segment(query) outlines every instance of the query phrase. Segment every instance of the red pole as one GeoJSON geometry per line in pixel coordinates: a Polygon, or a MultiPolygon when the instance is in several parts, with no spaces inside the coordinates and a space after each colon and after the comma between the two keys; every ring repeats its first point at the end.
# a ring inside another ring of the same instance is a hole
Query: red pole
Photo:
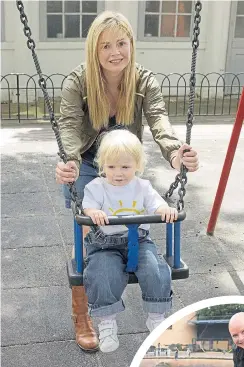
{"type": "Polygon", "coordinates": [[[239,104],[235,122],[233,128],[226,156],[219,183],[215,199],[213,206],[207,229],[207,234],[212,235],[214,231],[220,209],[223,198],[228,180],[229,175],[234,157],[239,138],[244,118],[244,88],[243,88],[239,104]]]}

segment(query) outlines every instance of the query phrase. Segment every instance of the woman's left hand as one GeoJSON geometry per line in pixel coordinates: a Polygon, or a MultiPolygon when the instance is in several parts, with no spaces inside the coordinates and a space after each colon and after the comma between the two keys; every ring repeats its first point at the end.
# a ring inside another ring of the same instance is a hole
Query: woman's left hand
{"type": "Polygon", "coordinates": [[[178,149],[176,157],[172,160],[172,165],[175,169],[180,170],[180,166],[182,162],[188,170],[189,172],[193,172],[199,169],[199,162],[197,153],[192,147],[185,143],[178,149]],[[190,151],[183,153],[184,149],[185,151],[186,149],[190,151]]]}

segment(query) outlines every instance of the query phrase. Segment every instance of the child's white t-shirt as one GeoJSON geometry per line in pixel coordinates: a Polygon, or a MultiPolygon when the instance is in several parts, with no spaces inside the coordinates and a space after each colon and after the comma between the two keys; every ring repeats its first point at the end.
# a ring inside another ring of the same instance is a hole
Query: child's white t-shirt
{"type": "MultiPolygon", "coordinates": [[[[154,214],[158,207],[162,205],[169,206],[166,202],[157,192],[152,186],[150,182],[147,180],[136,177],[130,181],[126,186],[115,186],[108,183],[104,177],[98,177],[85,186],[83,202],[82,203],[83,209],[91,208],[95,209],[99,209],[105,212],[109,216],[131,215],[154,214]]],[[[129,231],[125,225],[106,225],[99,228],[107,235],[110,235],[129,231]]],[[[150,226],[149,224],[143,224],[138,227],[148,230],[150,226]]]]}

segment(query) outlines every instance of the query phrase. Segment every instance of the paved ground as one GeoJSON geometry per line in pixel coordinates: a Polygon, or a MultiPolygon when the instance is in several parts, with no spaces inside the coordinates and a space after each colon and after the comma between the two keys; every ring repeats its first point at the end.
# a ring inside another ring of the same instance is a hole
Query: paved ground
{"type": "MultiPolygon", "coordinates": [[[[22,125],[17,127],[12,125],[2,129],[2,366],[7,367],[68,367],[86,366],[91,367],[125,367],[129,366],[135,353],[148,334],[145,325],[146,316],[143,312],[140,302],[140,291],[137,285],[128,286],[124,295],[126,311],[118,317],[120,348],[111,355],[99,353],[89,355],[82,353],[75,343],[71,317],[71,294],[67,281],[65,265],[71,254],[72,237],[72,214],[64,208],[64,203],[59,187],[55,184],[54,171],[57,160],[57,147],[50,125],[22,125]]],[[[201,166],[199,172],[189,175],[186,200],[187,219],[184,223],[182,237],[182,256],[190,268],[190,279],[173,282],[174,295],[173,312],[196,301],[215,296],[244,294],[244,272],[243,268],[244,254],[244,180],[243,176],[244,156],[244,131],[242,134],[236,154],[214,238],[206,236],[206,228],[224,159],[232,127],[232,119],[208,119],[208,124],[203,117],[197,121],[193,131],[193,145],[199,151],[201,166]]],[[[148,154],[148,166],[145,177],[150,178],[155,187],[162,193],[167,189],[175,174],[161,157],[159,150],[152,140],[147,126],[145,132],[145,148],[148,154]]],[[[160,244],[165,236],[163,227],[153,225],[153,236],[160,244]]],[[[175,125],[177,132],[184,139],[185,134],[183,125],[175,125]]]]}

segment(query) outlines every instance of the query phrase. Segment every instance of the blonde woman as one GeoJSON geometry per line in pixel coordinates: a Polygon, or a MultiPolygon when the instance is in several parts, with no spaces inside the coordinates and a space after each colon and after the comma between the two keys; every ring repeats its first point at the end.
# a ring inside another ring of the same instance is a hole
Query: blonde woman
{"type": "MultiPolygon", "coordinates": [[[[180,170],[181,161],[192,172],[198,170],[198,161],[197,152],[186,144],[182,144],[175,134],[169,121],[160,87],[156,79],[151,72],[135,62],[135,42],[132,28],[128,21],[122,14],[107,11],[100,14],[93,22],[89,30],[86,42],[86,63],[80,65],[72,71],[66,80],[62,91],[61,110],[61,116],[59,123],[62,140],[70,162],[66,164],[59,162],[56,168],[56,181],[61,184],[76,181],[76,187],[82,200],[85,185],[98,176],[97,168],[94,164],[99,138],[103,132],[121,125],[127,128],[142,141],[143,130],[142,115],[143,111],[154,139],[159,146],[164,157],[176,170],[180,170]],[[186,148],[190,152],[183,153],[186,148]]],[[[90,319],[87,312],[86,296],[83,287],[72,287],[72,302],[77,344],[84,350],[92,351],[98,349],[98,342],[90,319]]],[[[69,192],[64,184],[64,197],[69,197],[69,192]]]]}

